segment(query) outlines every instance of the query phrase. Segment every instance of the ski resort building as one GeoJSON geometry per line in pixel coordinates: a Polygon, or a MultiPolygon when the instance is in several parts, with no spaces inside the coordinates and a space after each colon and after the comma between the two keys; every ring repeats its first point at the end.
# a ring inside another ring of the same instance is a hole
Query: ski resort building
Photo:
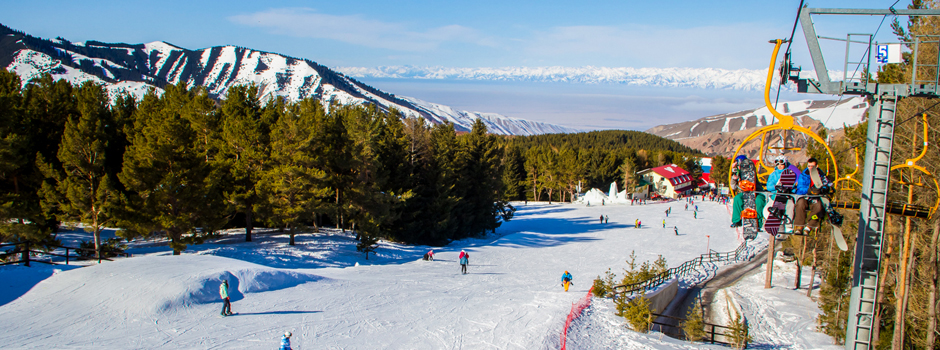
{"type": "Polygon", "coordinates": [[[676,198],[685,193],[695,188],[696,184],[690,173],[674,164],[670,164],[662,166],[644,170],[637,173],[642,181],[650,185],[649,190],[651,195],[655,194],[664,197],[676,198]]]}

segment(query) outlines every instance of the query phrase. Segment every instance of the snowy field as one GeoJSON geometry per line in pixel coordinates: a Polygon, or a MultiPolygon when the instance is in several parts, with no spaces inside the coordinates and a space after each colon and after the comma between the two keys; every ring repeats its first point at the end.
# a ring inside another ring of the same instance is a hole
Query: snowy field
{"type": "MultiPolygon", "coordinates": [[[[353,235],[332,229],[297,236],[297,246],[287,246],[287,236],[271,230],[256,234],[253,242],[244,243],[244,232],[233,230],[217,241],[192,247],[180,256],[172,256],[164,241],[142,241],[130,243],[133,257],[80,268],[33,263],[33,267],[0,266],[0,340],[3,348],[40,348],[97,349],[120,348],[275,349],[283,332],[291,330],[293,349],[558,349],[560,332],[572,302],[585,295],[593,279],[609,268],[620,273],[630,252],[635,250],[638,262],[655,259],[661,253],[672,267],[706,252],[706,247],[719,252],[734,250],[740,243],[734,230],[729,228],[728,208],[713,202],[699,202],[698,219],[679,202],[650,204],[645,206],[513,203],[519,208],[514,219],[486,238],[461,240],[437,249],[435,262],[419,259],[430,247],[382,243],[369,261],[356,251],[353,235]],[[222,278],[230,281],[234,317],[219,317],[218,287],[222,278]],[[470,253],[469,275],[460,275],[457,256],[462,248],[470,253]],[[574,275],[573,289],[565,293],[558,282],[565,269],[574,275]],[[664,211],[671,206],[672,212],[663,230],[664,211]],[[598,222],[601,215],[610,216],[607,225],[598,222]],[[632,228],[637,218],[644,223],[641,229],[632,228]]],[[[746,286],[735,292],[751,300],[743,306],[748,315],[762,313],[759,323],[779,323],[793,326],[757,327],[755,337],[770,348],[819,348],[831,343],[825,335],[806,336],[818,309],[798,291],[789,291],[781,278],[770,294],[746,286]],[[794,312],[775,318],[777,307],[792,308],[794,312]],[[796,332],[791,338],[761,332],[796,332]]],[[[638,334],[626,330],[605,299],[596,299],[582,321],[605,323],[605,328],[569,344],[569,348],[691,349],[704,347],[653,334],[638,334]]],[[[81,233],[59,235],[66,244],[88,237],[81,233]]]]}

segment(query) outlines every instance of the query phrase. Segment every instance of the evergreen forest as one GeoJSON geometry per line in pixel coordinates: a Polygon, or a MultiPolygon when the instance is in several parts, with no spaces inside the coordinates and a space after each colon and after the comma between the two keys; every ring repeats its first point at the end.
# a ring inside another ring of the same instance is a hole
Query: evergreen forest
{"type": "Polygon", "coordinates": [[[140,237],[165,237],[176,254],[217,234],[224,228],[244,227],[249,242],[255,226],[277,228],[293,240],[295,234],[331,227],[355,232],[360,250],[368,254],[379,239],[416,244],[442,245],[456,239],[485,235],[513,217],[515,200],[570,201],[576,196],[576,186],[606,188],[613,181],[630,187],[638,170],[670,163],[696,168],[698,153],[675,142],[637,131],[608,131],[523,137],[488,135],[485,124],[478,119],[471,132],[458,134],[451,124],[432,125],[421,118],[403,118],[396,110],[382,111],[371,105],[325,105],[313,98],[292,102],[281,99],[261,100],[256,86],[234,86],[221,99],[213,99],[202,88],[168,84],[162,94],[151,92],[138,101],[124,94],[112,99],[101,85],[90,82],[75,86],[47,75],[24,84],[15,73],[0,71],[0,241],[57,244],[56,235],[60,227],[80,224],[94,235],[95,251],[100,249],[103,228],[118,228],[117,235],[128,240],[140,237]]]}

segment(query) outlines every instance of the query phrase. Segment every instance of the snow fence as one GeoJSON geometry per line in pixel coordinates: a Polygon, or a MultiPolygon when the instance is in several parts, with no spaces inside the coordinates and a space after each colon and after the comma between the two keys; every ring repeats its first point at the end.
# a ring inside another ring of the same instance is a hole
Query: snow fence
{"type": "Polygon", "coordinates": [[[561,343],[560,350],[566,350],[566,342],[568,330],[572,322],[578,318],[586,308],[590,306],[591,302],[593,286],[589,290],[586,295],[577,302],[572,304],[571,310],[568,315],[563,329],[561,334],[560,345],[561,343]]]}

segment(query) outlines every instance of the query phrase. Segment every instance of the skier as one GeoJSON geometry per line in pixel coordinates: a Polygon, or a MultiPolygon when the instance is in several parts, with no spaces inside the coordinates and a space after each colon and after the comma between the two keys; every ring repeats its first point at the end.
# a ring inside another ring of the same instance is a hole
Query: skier
{"type": "Polygon", "coordinates": [[[688,203],[686,203],[685,205],[685,209],[687,212],[688,208],[688,203]]]}
{"type": "Polygon", "coordinates": [[[668,208],[665,212],[666,217],[668,217],[669,213],[668,208]]]}
{"type": "Polygon", "coordinates": [[[663,220],[663,227],[665,230],[666,226],[666,222],[664,218],[663,220]]]}
{"type": "Polygon", "coordinates": [[[281,341],[280,350],[291,350],[290,339],[291,335],[292,336],[291,332],[287,331],[282,337],[281,341]]]}
{"type": "Polygon", "coordinates": [[[567,292],[572,280],[572,275],[567,271],[565,271],[561,278],[561,281],[564,288],[566,292],[567,292]]]}
{"type": "MultiPolygon", "coordinates": [[[[820,216],[821,218],[824,210],[822,202],[819,198],[800,198],[795,204],[794,210],[793,229],[795,234],[802,230],[804,234],[808,234],[812,229],[818,227],[820,216]],[[807,210],[811,211],[809,214],[810,219],[807,224],[807,210]]],[[[801,179],[807,180],[802,183],[798,183],[797,194],[824,195],[828,194],[831,184],[825,174],[821,173],[817,167],[818,161],[814,158],[810,158],[807,162],[807,168],[802,172],[801,179]]]]}
{"type": "Polygon", "coordinates": [[[674,226],[674,231],[676,236],[678,236],[678,233],[677,226],[674,226]]]}
{"type": "Polygon", "coordinates": [[[223,280],[220,286],[220,295],[223,301],[223,305],[221,315],[226,316],[232,315],[230,299],[228,293],[228,284],[227,280],[223,280]]]}
{"type": "Polygon", "coordinates": [[[463,274],[467,274],[467,266],[469,263],[469,254],[467,253],[463,250],[461,250],[459,257],[459,262],[461,266],[461,270],[463,274]]]}
{"type": "Polygon", "coordinates": [[[694,219],[697,219],[697,211],[696,211],[694,212],[693,213],[694,219]]]}

